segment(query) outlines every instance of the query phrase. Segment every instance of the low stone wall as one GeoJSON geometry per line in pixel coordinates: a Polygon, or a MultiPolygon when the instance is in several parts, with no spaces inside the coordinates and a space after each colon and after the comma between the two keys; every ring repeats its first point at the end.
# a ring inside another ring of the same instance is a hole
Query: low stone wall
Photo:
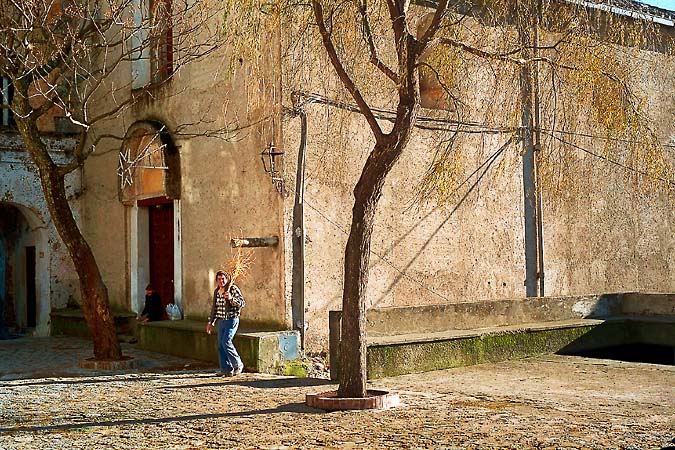
{"type": "MultiPolygon", "coordinates": [[[[51,325],[50,328],[50,335],[57,336],[69,336],[90,338],[91,334],[84,318],[82,309],[68,308],[66,309],[53,310],[50,314],[51,325]]],[[[134,336],[136,332],[137,317],[135,313],[122,311],[113,311],[113,315],[118,336],[122,335],[127,336],[134,336]]]]}
{"type": "MultiPolygon", "coordinates": [[[[217,344],[217,331],[210,335],[205,332],[205,321],[178,320],[176,321],[164,321],[139,324],[139,346],[146,350],[218,363],[217,344]]],[[[240,331],[235,335],[234,342],[247,371],[277,373],[286,361],[298,358],[298,350],[299,334],[295,331],[268,331],[262,332],[240,331]]]]}
{"type": "Polygon", "coordinates": [[[557,321],[588,318],[593,319],[622,316],[675,316],[675,294],[625,293],[580,296],[523,298],[466,303],[400,307],[374,308],[367,311],[367,331],[370,336],[440,332],[452,329],[462,330],[528,323],[557,321]]]}
{"type": "MultiPolygon", "coordinates": [[[[615,345],[638,343],[672,346],[675,341],[675,294],[635,293],[618,293],[582,296],[511,299],[470,303],[430,305],[411,307],[374,308],[367,311],[368,361],[368,378],[376,378],[485,362],[491,362],[541,353],[562,351],[569,353],[615,345]]],[[[339,346],[341,330],[341,311],[331,311],[329,315],[331,378],[336,380],[339,368],[339,346]]]]}
{"type": "Polygon", "coordinates": [[[637,316],[675,316],[675,293],[627,293],[622,295],[620,311],[622,315],[634,317],[637,316]]]}

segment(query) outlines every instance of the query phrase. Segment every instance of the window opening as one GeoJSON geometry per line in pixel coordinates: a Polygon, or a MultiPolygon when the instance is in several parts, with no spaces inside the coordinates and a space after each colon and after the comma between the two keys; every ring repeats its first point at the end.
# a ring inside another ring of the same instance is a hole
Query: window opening
{"type": "Polygon", "coordinates": [[[14,128],[15,126],[14,116],[10,108],[11,103],[14,95],[14,89],[10,80],[3,77],[0,84],[0,100],[2,107],[0,118],[0,125],[3,127],[9,127],[14,128]]]}
{"type": "Polygon", "coordinates": [[[154,83],[159,83],[168,79],[173,73],[173,38],[172,15],[172,0],[150,0],[151,26],[152,45],[151,46],[151,71],[154,83]]]}

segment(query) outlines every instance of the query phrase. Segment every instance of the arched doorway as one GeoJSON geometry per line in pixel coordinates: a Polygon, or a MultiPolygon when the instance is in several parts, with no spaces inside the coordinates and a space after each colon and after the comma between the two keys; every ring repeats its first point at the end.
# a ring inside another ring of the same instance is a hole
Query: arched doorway
{"type": "Polygon", "coordinates": [[[49,331],[50,298],[49,293],[50,274],[48,261],[50,257],[45,225],[33,211],[21,205],[0,202],[0,339],[23,334],[47,335],[49,331]]]}
{"type": "Polygon", "coordinates": [[[166,126],[157,121],[140,121],[132,125],[128,130],[120,152],[119,183],[120,201],[129,207],[127,211],[129,227],[130,267],[130,291],[132,311],[139,312],[143,309],[145,288],[149,283],[160,295],[164,308],[169,303],[175,303],[181,307],[182,291],[180,223],[180,194],[181,186],[180,155],[166,126]]]}

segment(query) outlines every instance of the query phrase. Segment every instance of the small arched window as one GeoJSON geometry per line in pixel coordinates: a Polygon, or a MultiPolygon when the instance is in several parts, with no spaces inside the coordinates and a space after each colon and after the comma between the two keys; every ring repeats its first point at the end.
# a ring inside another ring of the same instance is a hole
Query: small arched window
{"type": "Polygon", "coordinates": [[[129,128],[119,153],[118,175],[120,200],[124,203],[128,203],[149,198],[162,197],[176,199],[180,197],[180,165],[178,151],[164,125],[155,122],[145,121],[136,123],[129,128]]]}

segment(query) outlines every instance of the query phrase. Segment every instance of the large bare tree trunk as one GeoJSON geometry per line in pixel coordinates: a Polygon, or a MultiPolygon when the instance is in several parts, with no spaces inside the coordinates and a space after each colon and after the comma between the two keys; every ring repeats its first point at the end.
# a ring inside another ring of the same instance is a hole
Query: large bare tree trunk
{"type": "Polygon", "coordinates": [[[338,397],[365,397],[366,393],[366,309],[365,294],[368,281],[371,237],[377,204],[380,198],[386,174],[383,170],[378,170],[379,165],[375,154],[382,154],[381,150],[376,146],[367,162],[360,179],[354,190],[355,199],[353,208],[351,229],[345,252],[341,341],[340,356],[341,354],[338,397]]]}
{"type": "Polygon", "coordinates": [[[410,95],[402,96],[399,108],[399,117],[392,130],[383,140],[383,144],[376,144],[365,165],[360,178],[354,190],[355,199],[353,208],[351,229],[345,252],[344,279],[340,357],[340,366],[338,396],[344,398],[364,398],[367,392],[366,383],[367,379],[366,358],[367,344],[366,321],[366,289],[368,280],[371,238],[376,210],[386,178],[408,143],[419,108],[419,96],[417,86],[413,82],[410,95]]]}
{"type": "Polygon", "coordinates": [[[94,341],[94,355],[96,359],[118,360],[122,358],[121,348],[115,332],[114,320],[109,308],[108,293],[92,251],[77,225],[66,196],[64,176],[52,159],[41,137],[36,124],[29,114],[21,113],[30,111],[27,100],[21,99],[16,102],[18,114],[16,122],[25,146],[38,170],[42,188],[51,217],[57,230],[67,249],[76,269],[79,278],[84,316],[94,341]]]}
{"type": "MultiPolygon", "coordinates": [[[[345,69],[334,46],[331,34],[326,26],[321,2],[314,0],[312,4],[317,24],[326,51],[339,79],[352,96],[369,124],[376,143],[366,162],[354,191],[354,202],[351,228],[345,252],[341,339],[340,350],[340,364],[338,396],[342,398],[362,398],[366,396],[367,367],[366,362],[367,339],[366,326],[366,291],[369,271],[370,245],[376,209],[381,196],[384,181],[408,143],[420,108],[418,65],[419,54],[417,40],[406,30],[405,9],[402,4],[389,3],[392,26],[396,39],[398,71],[386,70],[385,74],[397,83],[398,103],[394,125],[388,134],[383,133],[370,107],[345,69]]],[[[438,22],[441,13],[437,13],[433,21],[438,22]]]]}

